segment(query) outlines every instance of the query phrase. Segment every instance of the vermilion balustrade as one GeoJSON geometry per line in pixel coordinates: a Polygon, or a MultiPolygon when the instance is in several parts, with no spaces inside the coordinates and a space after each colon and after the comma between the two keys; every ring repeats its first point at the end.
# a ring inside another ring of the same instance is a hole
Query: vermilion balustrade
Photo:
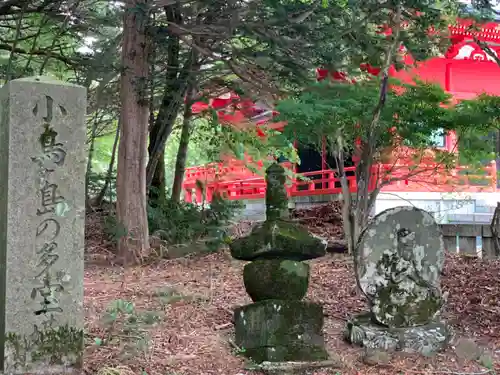
{"type": "MultiPolygon", "coordinates": [[[[414,192],[496,192],[497,169],[494,162],[483,169],[483,174],[471,173],[467,174],[467,167],[459,167],[451,171],[430,164],[418,166],[418,172],[406,165],[378,165],[373,167],[368,189],[373,189],[377,180],[387,183],[381,191],[414,192]]],[[[218,164],[210,164],[205,167],[194,167],[188,169],[183,186],[186,202],[210,203],[215,192],[230,200],[240,200],[261,199],[265,198],[265,181],[263,177],[254,174],[242,166],[230,166],[218,164]],[[239,175],[240,173],[240,178],[228,179],[228,175],[239,175]]],[[[337,171],[331,169],[299,174],[308,180],[303,180],[299,177],[289,181],[288,192],[289,196],[303,196],[337,194],[343,193],[337,171]]],[[[345,168],[350,191],[354,193],[358,190],[354,173],[355,167],[345,168]]]]}

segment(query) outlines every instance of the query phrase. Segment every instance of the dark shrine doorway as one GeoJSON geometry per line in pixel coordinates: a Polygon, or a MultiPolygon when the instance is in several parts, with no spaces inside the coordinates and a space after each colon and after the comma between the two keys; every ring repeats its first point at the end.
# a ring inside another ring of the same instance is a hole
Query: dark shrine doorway
{"type": "MultiPolygon", "coordinates": [[[[337,160],[333,153],[325,149],[325,170],[338,170],[337,160]]],[[[352,158],[353,152],[345,151],[344,162],[344,166],[347,170],[346,169],[346,174],[347,178],[355,176],[355,170],[349,170],[350,168],[355,166],[352,158]]],[[[332,186],[328,186],[329,182],[325,188],[331,189],[336,188],[341,188],[341,184],[339,180],[336,179],[332,186]]],[[[338,177],[337,173],[334,177],[338,177]]]]}
{"type": "MultiPolygon", "coordinates": [[[[322,154],[318,151],[316,146],[307,144],[303,144],[297,143],[296,147],[298,155],[300,159],[300,164],[297,164],[296,169],[296,173],[300,174],[304,173],[320,171],[323,169],[323,159],[322,154]]],[[[310,180],[317,180],[322,178],[322,173],[307,175],[310,180]]],[[[300,184],[297,188],[299,191],[308,190],[308,184],[300,184]]],[[[315,189],[322,189],[322,184],[320,183],[315,184],[315,189]]]]}
{"type": "MultiPolygon", "coordinates": [[[[314,183],[314,189],[328,189],[341,188],[340,181],[330,182],[325,181],[328,177],[328,173],[323,173],[326,171],[337,170],[337,162],[335,156],[324,147],[321,153],[316,146],[307,144],[301,144],[297,142],[296,145],[297,150],[301,163],[296,165],[296,173],[307,173],[307,177],[311,180],[319,180],[323,179],[323,182],[314,183]],[[314,174],[310,172],[319,172],[314,174]]],[[[352,152],[345,152],[344,164],[345,168],[354,167],[354,163],[352,159],[352,152]]],[[[302,184],[297,187],[299,191],[309,190],[308,184],[302,184]]],[[[348,177],[355,176],[355,172],[350,170],[345,172],[348,177]]]]}

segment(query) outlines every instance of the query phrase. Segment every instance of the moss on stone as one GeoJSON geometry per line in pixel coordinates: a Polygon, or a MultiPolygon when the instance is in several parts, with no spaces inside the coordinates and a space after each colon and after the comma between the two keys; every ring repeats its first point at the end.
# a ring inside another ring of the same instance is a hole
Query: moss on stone
{"type": "Polygon", "coordinates": [[[372,313],[364,313],[355,317],[347,323],[345,334],[346,341],[353,344],[368,347],[372,349],[388,351],[399,351],[429,355],[445,349],[453,335],[452,328],[445,323],[439,320],[432,320],[423,325],[407,327],[385,327],[372,320],[372,313]]]}
{"type": "Polygon", "coordinates": [[[296,223],[283,220],[277,220],[275,221],[267,221],[258,225],[254,228],[249,236],[234,240],[230,245],[231,254],[235,259],[251,261],[255,259],[284,259],[300,261],[317,258],[325,255],[327,243],[324,241],[310,234],[306,228],[296,223]]]}
{"type": "Polygon", "coordinates": [[[300,361],[315,360],[325,355],[324,346],[324,339],[322,334],[323,316],[322,305],[298,301],[270,300],[265,300],[241,307],[235,310],[235,341],[238,346],[245,349],[245,355],[252,356],[260,359],[269,360],[272,351],[274,354],[273,360],[278,361],[296,360],[300,361]],[[285,348],[278,352],[276,348],[285,348]],[[274,348],[275,352],[270,349],[274,348]]]}
{"type": "Polygon", "coordinates": [[[266,171],[266,216],[267,220],[287,219],[289,217],[288,204],[288,198],[286,190],[286,177],[284,168],[278,164],[272,164],[266,171]]]}
{"type": "Polygon", "coordinates": [[[323,346],[319,345],[291,345],[287,346],[276,346],[256,348],[246,350],[244,355],[256,363],[261,363],[265,361],[274,362],[285,362],[292,361],[290,362],[301,361],[320,361],[328,359],[328,354],[323,346]]]}
{"type": "Polygon", "coordinates": [[[372,311],[374,318],[378,323],[392,327],[406,327],[425,324],[431,320],[441,308],[443,304],[443,300],[438,290],[418,275],[414,269],[412,273],[411,263],[406,261],[396,254],[384,254],[376,267],[381,270],[381,274],[385,275],[386,285],[379,286],[372,300],[372,311]]]}
{"type": "Polygon", "coordinates": [[[5,338],[6,352],[11,354],[6,356],[4,363],[5,370],[21,370],[25,371],[42,366],[64,366],[76,368],[82,368],[82,363],[84,344],[83,330],[66,325],[55,328],[50,328],[42,330],[35,326],[32,334],[25,336],[21,336],[11,332],[6,334],[5,338]]]}
{"type": "Polygon", "coordinates": [[[305,263],[298,261],[275,259],[260,259],[246,265],[244,269],[243,276],[246,290],[254,302],[269,299],[296,300],[300,300],[306,295],[309,282],[309,265],[305,263]]]}

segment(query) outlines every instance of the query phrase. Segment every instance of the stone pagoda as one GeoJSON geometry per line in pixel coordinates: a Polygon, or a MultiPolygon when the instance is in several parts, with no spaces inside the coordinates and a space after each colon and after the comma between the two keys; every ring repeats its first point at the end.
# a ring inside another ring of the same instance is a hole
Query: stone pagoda
{"type": "Polygon", "coordinates": [[[444,243],[440,229],[434,219],[428,212],[412,207],[398,207],[384,211],[375,217],[361,235],[356,252],[356,274],[358,285],[369,301],[370,311],[354,318],[347,324],[346,338],[349,342],[363,346],[368,349],[387,351],[400,351],[430,355],[445,348],[451,337],[451,329],[439,316],[446,298],[442,293],[440,287],[440,277],[444,262],[444,243]]]}
{"type": "Polygon", "coordinates": [[[251,261],[244,268],[244,282],[246,290],[254,302],[236,309],[234,314],[235,320],[235,341],[238,346],[245,349],[245,355],[256,362],[313,361],[327,359],[322,331],[323,323],[323,310],[320,304],[300,301],[307,293],[310,272],[309,265],[303,261],[320,257],[326,255],[326,242],[309,234],[307,229],[289,219],[288,202],[285,185],[286,179],[284,168],[278,164],[274,164],[266,170],[266,221],[256,226],[247,237],[236,239],[230,246],[232,256],[240,260],[251,261]]]}

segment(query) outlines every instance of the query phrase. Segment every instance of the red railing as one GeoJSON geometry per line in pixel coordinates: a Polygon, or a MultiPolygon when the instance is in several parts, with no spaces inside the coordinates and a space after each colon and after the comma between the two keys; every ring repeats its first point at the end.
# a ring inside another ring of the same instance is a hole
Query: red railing
{"type": "MultiPolygon", "coordinates": [[[[497,173],[495,163],[485,167],[482,174],[472,173],[468,174],[466,167],[459,167],[453,170],[446,170],[435,165],[423,165],[413,168],[406,165],[378,165],[373,167],[369,187],[370,191],[375,187],[378,180],[383,184],[382,191],[419,192],[496,192],[497,173]]],[[[204,168],[197,167],[188,169],[183,186],[186,201],[199,203],[212,201],[213,193],[217,192],[227,199],[236,200],[264,199],[266,190],[265,179],[240,166],[224,166],[211,164],[204,168]],[[230,178],[234,173],[240,174],[240,178],[230,178]]],[[[338,194],[342,193],[341,183],[336,170],[324,170],[300,174],[297,178],[290,179],[287,188],[289,196],[304,196],[338,194]],[[300,175],[306,178],[301,180],[300,175]]],[[[354,171],[355,167],[345,168],[350,192],[355,193],[358,188],[354,171]]]]}

